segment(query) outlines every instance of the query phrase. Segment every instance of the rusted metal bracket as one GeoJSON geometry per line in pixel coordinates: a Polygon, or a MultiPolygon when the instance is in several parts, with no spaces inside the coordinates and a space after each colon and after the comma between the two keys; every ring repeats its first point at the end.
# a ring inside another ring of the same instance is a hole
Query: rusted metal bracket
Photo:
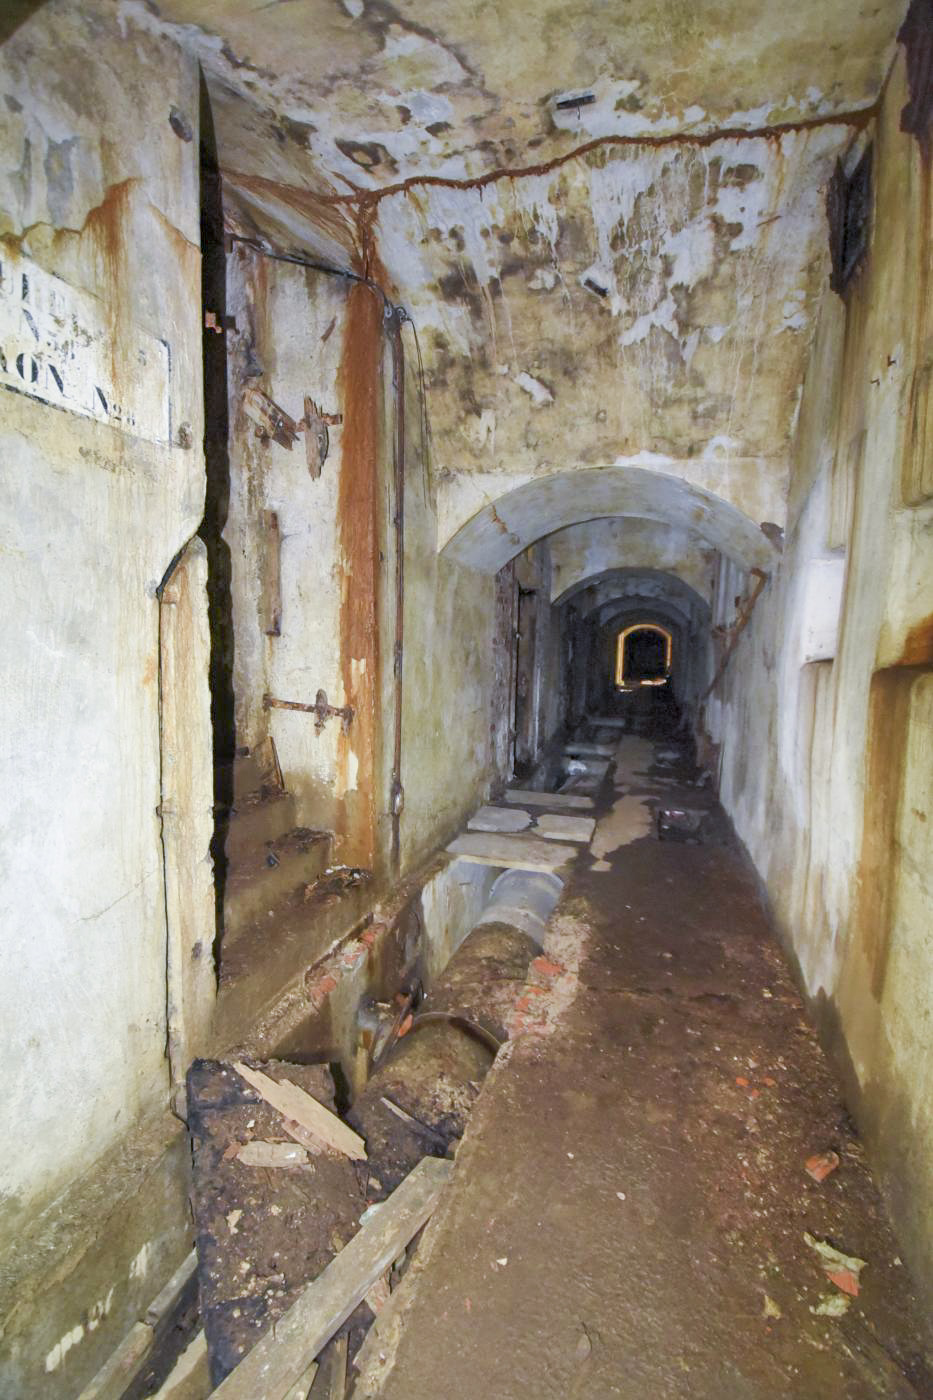
{"type": "Polygon", "coordinates": [[[326,693],[323,689],[319,689],[314,704],[278,699],[266,693],[263,697],[263,709],[277,708],[315,714],[315,731],[321,734],[329,717],[341,718],[343,732],[347,734],[355,712],[351,706],[336,707],[329,704],[326,693]]]}
{"type": "Polygon", "coordinates": [[[319,477],[329,451],[329,427],[342,424],[343,414],[327,414],[309,397],[305,397],[304,402],[305,417],[298,426],[304,430],[305,438],[306,459],[310,475],[314,480],[319,477]]]}
{"type": "Polygon", "coordinates": [[[343,415],[325,413],[309,396],[304,399],[305,418],[297,421],[254,384],[247,388],[243,396],[243,410],[255,425],[256,435],[262,440],[273,440],[290,452],[299,435],[304,434],[307,466],[312,479],[318,479],[329,451],[329,427],[342,424],[343,415]]]}
{"type": "Polygon", "coordinates": [[[711,629],[724,640],[724,647],[719,664],[713,679],[700,698],[701,702],[707,699],[716,687],[724,674],[741,634],[749,622],[755,606],[769,578],[768,574],[759,568],[752,568],[749,573],[757,580],[748,599],[731,627],[724,629],[711,629]]]}

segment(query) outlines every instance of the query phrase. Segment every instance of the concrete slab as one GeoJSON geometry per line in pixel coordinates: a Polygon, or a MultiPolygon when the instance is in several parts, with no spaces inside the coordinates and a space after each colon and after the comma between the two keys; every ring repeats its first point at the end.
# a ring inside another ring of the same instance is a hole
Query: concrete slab
{"type": "Polygon", "coordinates": [[[463,833],[446,847],[447,852],[465,861],[509,869],[556,872],[576,855],[576,848],[528,835],[503,835],[478,833],[463,833]]]}
{"type": "Polygon", "coordinates": [[[610,758],[614,756],[615,748],[610,744],[602,744],[587,742],[565,744],[564,749],[565,754],[572,757],[601,757],[610,758]]]}
{"type": "Polygon", "coordinates": [[[505,791],[502,795],[502,800],[508,803],[515,803],[524,806],[538,806],[552,808],[571,808],[583,810],[590,810],[595,806],[592,797],[569,793],[552,792],[553,793],[530,790],[513,789],[505,791]]]}
{"type": "Polygon", "coordinates": [[[468,830],[473,831],[496,833],[512,833],[521,831],[530,827],[532,818],[530,813],[515,807],[500,807],[487,805],[480,808],[469,820],[467,824],[468,830]]]}
{"type": "Polygon", "coordinates": [[[548,840],[568,840],[576,842],[586,843],[590,841],[596,825],[595,818],[560,814],[541,814],[537,820],[536,833],[548,840]]]}

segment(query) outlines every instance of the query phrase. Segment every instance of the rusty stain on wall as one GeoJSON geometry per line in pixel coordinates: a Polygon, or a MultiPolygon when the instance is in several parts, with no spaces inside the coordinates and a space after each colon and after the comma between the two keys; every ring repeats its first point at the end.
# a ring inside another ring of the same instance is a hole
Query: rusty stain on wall
{"type": "Polygon", "coordinates": [[[340,377],[340,397],[344,421],[338,505],[338,533],[343,566],[341,577],[340,648],[344,701],[355,710],[354,726],[339,738],[337,787],[344,795],[337,812],[340,856],[344,863],[371,868],[376,858],[377,748],[379,729],[379,646],[378,623],[379,569],[379,491],[381,370],[383,347],[381,300],[367,286],[354,282],[348,293],[340,377]]]}

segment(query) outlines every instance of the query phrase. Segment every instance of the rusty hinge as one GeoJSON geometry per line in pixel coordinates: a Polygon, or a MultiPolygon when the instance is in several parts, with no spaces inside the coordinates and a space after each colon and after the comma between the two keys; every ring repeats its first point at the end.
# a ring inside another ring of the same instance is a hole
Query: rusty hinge
{"type": "Polygon", "coordinates": [[[355,713],[351,706],[336,707],[329,704],[326,693],[323,689],[319,689],[314,704],[278,699],[266,693],[263,698],[264,709],[277,708],[315,714],[315,732],[321,733],[329,717],[341,718],[343,732],[347,733],[355,713]]]}
{"type": "Polygon", "coordinates": [[[318,479],[329,451],[329,427],[340,425],[343,420],[342,414],[325,414],[310,396],[304,399],[305,418],[296,421],[257,386],[250,385],[243,394],[243,409],[256,428],[256,435],[262,440],[271,439],[290,451],[300,432],[304,434],[307,465],[312,478],[318,479]]]}

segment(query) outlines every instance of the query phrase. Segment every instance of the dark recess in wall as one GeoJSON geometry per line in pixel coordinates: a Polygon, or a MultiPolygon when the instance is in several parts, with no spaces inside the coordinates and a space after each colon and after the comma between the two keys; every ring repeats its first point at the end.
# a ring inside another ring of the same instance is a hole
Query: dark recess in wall
{"type": "MultiPolygon", "coordinates": [[[[205,434],[206,493],[204,514],[198,533],[206,546],[208,565],[208,609],[211,644],[209,672],[213,742],[215,828],[211,848],[214,870],[216,919],[215,966],[219,966],[227,861],[224,849],[233,800],[233,764],[236,748],[233,677],[234,649],[230,550],[223,536],[230,501],[229,427],[226,334],[206,329],[202,331],[205,434]]],[[[213,324],[220,327],[226,326],[226,261],[221,180],[210,101],[203,73],[200,79],[200,177],[203,310],[213,312],[213,324]]]]}

